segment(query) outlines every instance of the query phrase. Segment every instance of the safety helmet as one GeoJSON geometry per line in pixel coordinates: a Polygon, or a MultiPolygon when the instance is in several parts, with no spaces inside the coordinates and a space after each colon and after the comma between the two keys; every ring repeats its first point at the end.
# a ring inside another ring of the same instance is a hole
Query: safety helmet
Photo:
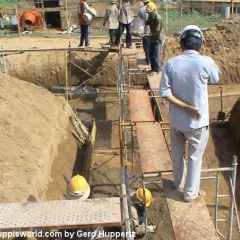
{"type": "Polygon", "coordinates": [[[116,4],[118,2],[115,0],[111,0],[110,3],[112,4],[116,4]]]}
{"type": "Polygon", "coordinates": [[[191,37],[195,37],[203,40],[204,38],[203,34],[201,30],[198,26],[194,25],[187,25],[186,28],[185,26],[181,32],[180,36],[180,40],[191,37]]]}
{"type": "Polygon", "coordinates": [[[143,0],[143,3],[149,3],[151,1],[149,0],[143,0]]]}
{"type": "Polygon", "coordinates": [[[146,6],[146,12],[148,13],[153,11],[157,9],[156,5],[155,4],[155,3],[150,1],[146,6]]]}
{"type": "Polygon", "coordinates": [[[139,201],[143,203],[144,203],[144,198],[145,200],[146,206],[147,207],[149,207],[151,203],[152,199],[152,195],[150,191],[148,189],[138,188],[136,191],[136,195],[139,201]],[[144,197],[144,191],[145,193],[145,198],[144,197]]]}
{"type": "Polygon", "coordinates": [[[70,180],[67,186],[67,197],[72,199],[81,198],[87,199],[89,197],[90,193],[90,189],[89,185],[84,177],[78,174],[74,176],[73,176],[70,180]]]}

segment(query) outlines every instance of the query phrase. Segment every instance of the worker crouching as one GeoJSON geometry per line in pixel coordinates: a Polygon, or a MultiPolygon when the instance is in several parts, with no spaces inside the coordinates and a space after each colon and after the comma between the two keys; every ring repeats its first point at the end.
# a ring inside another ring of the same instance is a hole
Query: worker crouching
{"type": "Polygon", "coordinates": [[[148,222],[144,222],[145,218],[144,214],[146,214],[145,212],[145,208],[146,206],[146,208],[150,206],[153,200],[152,194],[151,193],[148,189],[138,188],[135,192],[131,194],[131,212],[133,225],[136,235],[142,235],[146,233],[147,232],[155,232],[156,228],[156,226],[151,226],[146,223],[148,222]],[[145,206],[144,205],[145,202],[145,206]]]}
{"type": "Polygon", "coordinates": [[[89,198],[90,194],[90,187],[85,178],[82,176],[78,174],[74,176],[73,176],[68,183],[66,191],[66,197],[70,200],[74,200],[74,199],[78,200],[83,201],[89,198]]]}

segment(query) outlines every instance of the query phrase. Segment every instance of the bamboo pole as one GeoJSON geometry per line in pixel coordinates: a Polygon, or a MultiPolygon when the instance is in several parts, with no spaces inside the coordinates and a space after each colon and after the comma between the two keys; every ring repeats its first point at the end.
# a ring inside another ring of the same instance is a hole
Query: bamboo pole
{"type": "MultiPolygon", "coordinates": [[[[122,215],[122,219],[125,226],[124,232],[126,233],[127,231],[128,233],[132,232],[131,224],[131,220],[129,211],[130,207],[129,205],[127,193],[126,178],[126,171],[124,166],[121,166],[121,172],[120,177],[121,189],[120,187],[121,192],[121,196],[122,204],[121,209],[122,215]]],[[[126,236],[126,239],[129,240],[133,240],[133,238],[130,233],[130,236],[126,236]]]]}
{"type": "Polygon", "coordinates": [[[15,6],[15,11],[17,22],[18,33],[20,37],[21,40],[20,24],[18,17],[18,9],[16,4],[15,6]]]}
{"type": "Polygon", "coordinates": [[[66,85],[65,83],[66,87],[66,100],[68,103],[68,69],[67,65],[68,61],[68,54],[67,50],[64,50],[65,65],[65,81],[66,85]]]}
{"type": "Polygon", "coordinates": [[[121,116],[119,118],[119,138],[120,152],[120,164],[123,165],[123,140],[122,131],[121,116]]]}
{"type": "Polygon", "coordinates": [[[132,152],[132,167],[131,172],[133,175],[134,171],[135,162],[134,147],[134,139],[133,128],[133,124],[131,127],[131,138],[132,144],[131,142],[132,152]]]}

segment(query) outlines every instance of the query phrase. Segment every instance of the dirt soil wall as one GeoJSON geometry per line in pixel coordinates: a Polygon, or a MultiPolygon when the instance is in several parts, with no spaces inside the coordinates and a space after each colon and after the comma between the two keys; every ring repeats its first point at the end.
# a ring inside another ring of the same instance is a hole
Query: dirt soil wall
{"type": "MultiPolygon", "coordinates": [[[[239,63],[240,57],[239,53],[240,45],[239,37],[240,27],[240,18],[235,18],[231,19],[222,21],[206,30],[207,31],[203,31],[204,37],[204,44],[200,54],[206,55],[212,57],[220,68],[223,74],[221,78],[219,83],[221,84],[240,83],[240,72],[239,63]]],[[[164,62],[171,57],[175,56],[180,53],[179,36],[169,36],[165,44],[163,51],[163,60],[164,62]]]]}
{"type": "Polygon", "coordinates": [[[231,133],[238,144],[239,146],[240,144],[240,126],[239,122],[240,116],[240,98],[235,104],[233,107],[231,111],[229,122],[229,128],[231,132],[231,133]]]}
{"type": "Polygon", "coordinates": [[[0,163],[1,178],[0,197],[0,202],[9,202],[24,201],[33,199],[40,200],[65,198],[62,191],[64,185],[66,185],[66,181],[63,176],[70,179],[76,158],[77,148],[75,140],[71,134],[72,127],[68,118],[72,115],[72,110],[63,97],[57,97],[45,89],[35,85],[0,73],[0,89],[1,93],[0,100],[0,132],[1,140],[0,163]],[[53,189],[53,187],[59,185],[55,190],[54,196],[47,192],[48,188],[53,189]],[[64,152],[59,149],[61,144],[65,144],[64,152]],[[50,174],[55,170],[55,176],[50,174]],[[70,142],[69,147],[65,142],[70,142]]]}

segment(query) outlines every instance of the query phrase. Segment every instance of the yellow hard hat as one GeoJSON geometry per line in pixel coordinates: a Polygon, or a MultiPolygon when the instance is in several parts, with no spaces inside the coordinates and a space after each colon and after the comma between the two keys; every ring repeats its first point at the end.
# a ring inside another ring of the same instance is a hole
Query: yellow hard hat
{"type": "Polygon", "coordinates": [[[144,191],[145,193],[145,199],[146,207],[149,207],[151,203],[152,199],[152,195],[150,191],[148,189],[138,188],[136,192],[136,195],[139,201],[143,203],[144,201],[144,191]]]}
{"type": "Polygon", "coordinates": [[[150,1],[146,6],[146,12],[151,12],[157,9],[157,8],[155,4],[155,3],[150,1]]]}
{"type": "Polygon", "coordinates": [[[71,195],[76,196],[83,196],[85,192],[89,189],[89,185],[84,177],[78,174],[74,176],[73,176],[69,182],[67,188],[68,191],[71,195]]]}

